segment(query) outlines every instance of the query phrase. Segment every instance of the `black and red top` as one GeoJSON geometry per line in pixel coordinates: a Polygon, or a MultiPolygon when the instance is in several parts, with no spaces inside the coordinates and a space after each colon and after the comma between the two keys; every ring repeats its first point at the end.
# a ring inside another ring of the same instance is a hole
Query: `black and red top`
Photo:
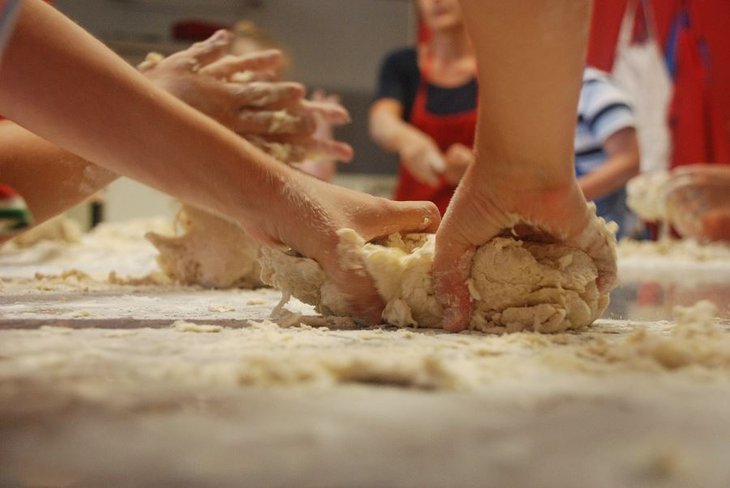
{"type": "MultiPolygon", "coordinates": [[[[390,98],[402,103],[404,120],[431,137],[443,153],[453,144],[460,143],[468,147],[473,147],[476,124],[478,86],[476,75],[466,83],[456,87],[440,87],[429,80],[428,65],[419,67],[417,50],[413,47],[395,51],[388,55],[381,66],[376,99],[390,98]]],[[[433,187],[418,182],[405,167],[401,165],[394,199],[403,201],[408,200],[426,200],[435,203],[443,215],[456,188],[441,178],[439,186],[433,187]]]]}

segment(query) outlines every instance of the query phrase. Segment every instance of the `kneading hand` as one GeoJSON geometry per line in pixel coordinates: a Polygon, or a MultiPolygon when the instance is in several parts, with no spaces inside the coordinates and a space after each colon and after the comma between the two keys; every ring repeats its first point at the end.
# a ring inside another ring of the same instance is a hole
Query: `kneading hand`
{"type": "Polygon", "coordinates": [[[268,207],[266,213],[252,211],[240,221],[249,234],[269,245],[284,245],[305,256],[315,259],[329,275],[349,302],[357,320],[370,324],[379,323],[384,305],[371,279],[362,265],[342,258],[338,251],[339,238],[336,231],[343,228],[355,229],[366,241],[398,232],[435,232],[441,218],[437,209],[431,202],[397,202],[369,195],[326,183],[301,173],[296,173],[293,178],[287,178],[282,183],[286,189],[282,198],[273,199],[274,205],[268,207]]]}
{"type": "Polygon", "coordinates": [[[601,291],[612,288],[616,278],[616,255],[612,243],[614,238],[608,230],[597,225],[575,180],[568,180],[562,184],[550,187],[537,184],[528,185],[509,175],[477,174],[481,171],[489,172],[487,165],[471,165],[458,188],[436,236],[436,251],[434,267],[435,286],[444,309],[444,328],[453,331],[459,331],[468,327],[471,311],[470,296],[467,287],[472,258],[478,246],[487,242],[504,230],[511,228],[518,222],[526,222],[530,224],[523,237],[544,237],[548,235],[558,239],[573,247],[581,249],[594,259],[599,273],[597,284],[601,291]],[[489,185],[479,184],[486,181],[489,185]]]}
{"type": "Polygon", "coordinates": [[[333,124],[349,123],[349,114],[340,104],[332,102],[311,102],[304,99],[306,89],[301,83],[272,81],[273,74],[281,62],[282,57],[280,51],[268,50],[242,56],[225,55],[232,40],[231,34],[223,30],[217,32],[207,40],[193,45],[189,48],[165,58],[158,54],[150,54],[138,68],[155,84],[247,139],[255,145],[284,162],[296,162],[312,155],[326,155],[336,160],[349,161],[352,157],[352,149],[349,145],[332,140],[323,141],[313,136],[317,119],[323,119],[333,124]]]}
{"type": "Polygon", "coordinates": [[[445,165],[443,157],[437,145],[427,136],[417,131],[413,130],[407,136],[400,145],[399,154],[401,161],[417,181],[434,187],[438,185],[439,180],[439,176],[445,169],[445,165]]]}

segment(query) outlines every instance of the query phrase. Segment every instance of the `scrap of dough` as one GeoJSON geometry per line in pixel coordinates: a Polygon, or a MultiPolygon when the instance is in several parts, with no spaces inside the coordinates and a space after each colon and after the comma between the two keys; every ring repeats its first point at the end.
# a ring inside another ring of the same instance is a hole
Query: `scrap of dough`
{"type": "Polygon", "coordinates": [[[25,248],[30,247],[41,241],[56,241],[70,243],[79,243],[83,233],[78,223],[64,215],[59,215],[48,220],[13,238],[10,242],[17,248],[25,248]]]}
{"type": "Polygon", "coordinates": [[[235,224],[206,212],[184,205],[178,216],[178,223],[182,228],[183,234],[176,236],[166,236],[150,232],[144,236],[156,246],[160,253],[157,259],[161,269],[170,277],[185,284],[195,284],[210,288],[255,288],[263,285],[259,277],[260,268],[257,259],[259,244],[235,224]]]}
{"type": "Polygon", "coordinates": [[[665,220],[667,217],[665,188],[670,176],[669,171],[655,171],[653,172],[643,173],[633,178],[628,182],[626,187],[627,193],[627,206],[640,217],[645,220],[652,221],[665,220]]]}
{"type": "Polygon", "coordinates": [[[217,325],[203,324],[199,324],[186,321],[182,320],[178,320],[173,323],[171,327],[177,331],[181,332],[200,333],[217,333],[222,331],[224,327],[217,325]]]}
{"type": "MultiPolygon", "coordinates": [[[[593,260],[582,251],[559,244],[522,241],[509,237],[497,237],[479,248],[472,261],[471,277],[468,283],[475,304],[470,323],[472,329],[488,332],[511,332],[522,331],[555,332],[582,328],[592,323],[605,310],[609,300],[608,291],[599,292],[595,282],[598,272],[593,260]]],[[[340,234],[340,252],[350,263],[354,256],[362,262],[386,304],[382,317],[388,323],[399,326],[440,327],[442,311],[434,293],[431,275],[434,252],[434,234],[393,234],[382,242],[367,243],[352,229],[341,229],[340,234]]],[[[334,284],[315,261],[278,250],[261,247],[262,280],[291,294],[302,301],[314,305],[322,315],[351,316],[348,305],[334,284]]],[[[615,239],[603,219],[594,218],[611,246],[615,249],[615,239]]]]}

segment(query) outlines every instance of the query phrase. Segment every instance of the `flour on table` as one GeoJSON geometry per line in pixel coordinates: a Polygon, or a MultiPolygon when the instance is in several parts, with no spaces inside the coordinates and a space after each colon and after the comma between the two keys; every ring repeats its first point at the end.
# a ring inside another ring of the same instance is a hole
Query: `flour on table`
{"type": "Polygon", "coordinates": [[[229,305],[217,303],[210,303],[208,306],[208,311],[213,312],[222,313],[235,312],[236,308],[229,305]]]}
{"type": "Polygon", "coordinates": [[[217,333],[222,331],[224,327],[217,325],[203,324],[199,324],[182,320],[178,320],[172,324],[172,328],[180,332],[205,333],[217,333]]]}
{"type": "Polygon", "coordinates": [[[197,284],[209,288],[251,288],[262,286],[259,276],[260,267],[257,262],[259,245],[238,226],[226,220],[189,206],[184,206],[178,217],[178,224],[182,227],[180,235],[168,236],[152,233],[146,234],[146,238],[156,246],[160,253],[157,259],[161,269],[170,277],[185,284],[197,284]]]}
{"type": "Polygon", "coordinates": [[[674,306],[673,311],[674,324],[666,331],[657,331],[647,327],[642,327],[617,342],[598,342],[587,348],[583,355],[586,359],[592,356],[614,365],[619,365],[632,370],[678,370],[692,367],[723,371],[727,374],[730,369],[730,334],[717,317],[718,309],[714,304],[706,300],[702,300],[691,306],[674,306]]]}
{"type": "MultiPolygon", "coordinates": [[[[498,237],[479,248],[472,262],[471,275],[468,284],[475,305],[470,324],[472,329],[488,332],[505,332],[526,331],[555,332],[585,327],[598,318],[608,304],[608,292],[600,293],[595,282],[599,272],[591,258],[582,251],[559,244],[522,241],[509,237],[498,237]]],[[[373,279],[378,291],[386,304],[382,317],[385,322],[399,326],[440,327],[443,311],[434,293],[431,272],[434,255],[434,234],[394,234],[379,242],[367,243],[352,229],[341,229],[339,251],[351,265],[359,261],[373,279]]],[[[334,284],[315,261],[275,249],[261,248],[262,280],[291,294],[300,300],[313,305],[324,315],[351,316],[348,304],[334,284]]],[[[600,227],[611,245],[615,247],[615,240],[601,218],[600,227]]]]}
{"type": "Polygon", "coordinates": [[[730,261],[730,245],[721,242],[707,243],[700,243],[692,238],[682,239],[665,238],[657,241],[640,241],[628,239],[622,239],[619,243],[617,249],[619,256],[626,259],[635,258],[639,260],[645,260],[649,258],[671,258],[673,262],[680,261],[689,262],[730,261]]]}

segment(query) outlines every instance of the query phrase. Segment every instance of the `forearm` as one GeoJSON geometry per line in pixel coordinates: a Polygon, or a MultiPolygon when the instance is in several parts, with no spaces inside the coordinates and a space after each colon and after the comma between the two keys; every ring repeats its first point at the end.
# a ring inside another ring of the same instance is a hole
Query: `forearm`
{"type": "Polygon", "coordinates": [[[272,164],[257,151],[234,134],[154,86],[89,35],[49,7],[36,0],[27,0],[7,49],[0,75],[0,109],[11,118],[41,136],[113,172],[133,178],[214,212],[232,214],[244,201],[255,205],[261,195],[282,179],[268,173],[287,171],[272,164]]]}
{"type": "Polygon", "coordinates": [[[371,110],[369,118],[369,127],[371,137],[375,143],[383,149],[390,152],[399,153],[405,145],[411,143],[414,138],[427,137],[424,133],[401,119],[398,115],[378,105],[383,102],[376,102],[376,104],[371,110]]]}
{"type": "Polygon", "coordinates": [[[573,158],[573,143],[577,105],[583,68],[590,10],[590,0],[526,0],[518,2],[475,0],[462,0],[465,21],[475,48],[480,78],[490,82],[480,85],[478,122],[476,143],[477,163],[498,182],[505,173],[510,175],[509,181],[515,181],[515,175],[526,184],[544,187],[559,186],[574,179],[573,158]]]}
{"type": "Polygon", "coordinates": [[[583,176],[579,180],[579,184],[587,200],[594,200],[610,194],[624,186],[629,180],[639,172],[639,162],[637,157],[631,154],[620,154],[609,158],[596,170],[583,176]]]}
{"type": "Polygon", "coordinates": [[[0,122],[0,173],[3,183],[7,183],[23,196],[33,216],[34,226],[83,201],[113,181],[117,176],[113,173],[86,161],[46,141],[11,122],[0,122]]]}

